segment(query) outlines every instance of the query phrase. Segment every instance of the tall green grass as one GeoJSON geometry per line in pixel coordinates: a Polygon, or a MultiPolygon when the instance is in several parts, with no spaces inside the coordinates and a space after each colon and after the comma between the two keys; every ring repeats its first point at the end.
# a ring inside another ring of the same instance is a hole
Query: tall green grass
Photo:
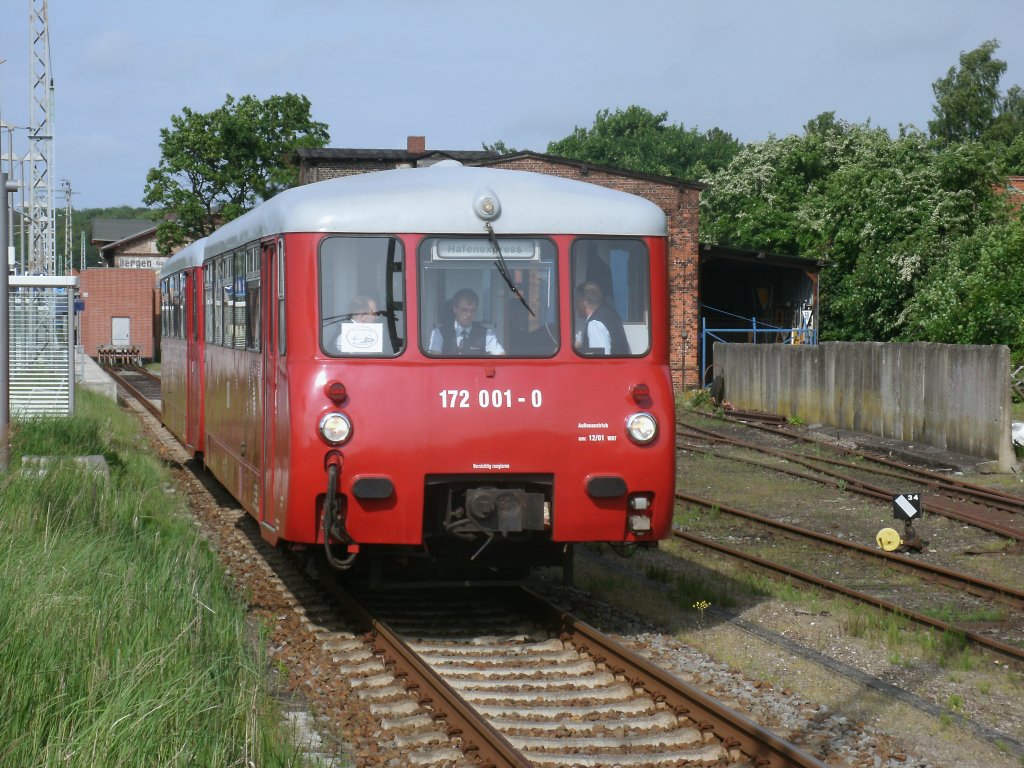
{"type": "Polygon", "coordinates": [[[14,423],[10,472],[0,479],[0,766],[83,766],[108,768],[150,766],[290,766],[303,764],[279,719],[264,681],[264,660],[242,606],[232,595],[216,558],[198,536],[163,466],[146,449],[136,421],[103,398],[82,390],[76,394],[78,413],[71,419],[37,419],[14,423]],[[109,480],[67,462],[53,467],[45,476],[21,471],[21,456],[29,454],[64,455],[102,454],[112,469],[109,480]]]}

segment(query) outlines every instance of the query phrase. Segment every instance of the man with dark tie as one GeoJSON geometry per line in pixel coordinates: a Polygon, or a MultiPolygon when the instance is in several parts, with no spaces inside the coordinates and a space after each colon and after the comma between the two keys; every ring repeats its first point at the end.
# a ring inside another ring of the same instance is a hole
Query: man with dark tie
{"type": "Polygon", "coordinates": [[[427,351],[434,354],[475,356],[492,355],[504,355],[504,349],[497,339],[495,331],[474,320],[479,304],[478,295],[468,287],[458,291],[453,297],[451,302],[453,317],[452,322],[444,322],[433,329],[427,351]]]}

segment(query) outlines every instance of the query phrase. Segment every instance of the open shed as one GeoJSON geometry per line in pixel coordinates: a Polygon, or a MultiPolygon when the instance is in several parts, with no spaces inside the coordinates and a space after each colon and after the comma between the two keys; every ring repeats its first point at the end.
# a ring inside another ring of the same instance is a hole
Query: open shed
{"type": "Polygon", "coordinates": [[[702,383],[710,383],[714,342],[777,343],[814,343],[817,337],[818,321],[818,279],[823,263],[816,259],[706,244],[699,244],[700,348],[702,383]]]}

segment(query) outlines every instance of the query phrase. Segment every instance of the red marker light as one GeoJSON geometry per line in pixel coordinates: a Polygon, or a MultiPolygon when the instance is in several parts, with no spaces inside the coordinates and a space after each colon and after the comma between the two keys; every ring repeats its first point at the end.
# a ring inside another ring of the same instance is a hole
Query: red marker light
{"type": "Polygon", "coordinates": [[[324,391],[326,395],[335,405],[339,405],[344,402],[347,397],[347,391],[344,385],[340,382],[336,381],[332,381],[326,385],[324,391]]]}
{"type": "Polygon", "coordinates": [[[650,403],[651,397],[649,386],[642,383],[632,385],[630,392],[632,398],[637,405],[645,405],[650,403]]]}

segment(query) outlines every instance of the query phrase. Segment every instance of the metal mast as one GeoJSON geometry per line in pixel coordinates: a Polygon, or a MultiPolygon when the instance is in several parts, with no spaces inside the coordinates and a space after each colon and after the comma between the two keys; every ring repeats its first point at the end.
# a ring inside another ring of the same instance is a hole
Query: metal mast
{"type": "Polygon", "coordinates": [[[65,220],[65,230],[64,251],[62,267],[59,271],[65,275],[71,275],[73,268],[73,247],[72,243],[73,227],[73,219],[72,215],[73,211],[72,198],[73,193],[71,184],[69,180],[63,179],[61,183],[65,198],[65,208],[64,212],[65,220]]]}
{"type": "Polygon", "coordinates": [[[44,272],[51,275],[56,273],[54,192],[52,183],[54,168],[53,101],[54,90],[50,67],[47,0],[30,0],[30,30],[31,94],[29,131],[31,176],[29,209],[28,213],[31,233],[29,268],[30,272],[44,272]]]}

